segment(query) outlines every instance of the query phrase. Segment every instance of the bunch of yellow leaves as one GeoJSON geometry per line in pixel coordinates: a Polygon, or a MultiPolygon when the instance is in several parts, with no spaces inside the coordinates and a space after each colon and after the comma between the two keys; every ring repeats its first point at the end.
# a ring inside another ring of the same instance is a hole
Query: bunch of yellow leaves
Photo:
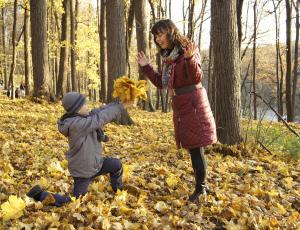
{"type": "Polygon", "coordinates": [[[10,219],[16,219],[23,215],[23,210],[24,210],[26,206],[24,201],[16,196],[12,195],[13,196],[9,196],[9,200],[1,205],[1,209],[3,216],[3,220],[6,221],[10,219]]]}
{"type": "Polygon", "coordinates": [[[144,80],[140,80],[136,82],[130,79],[126,76],[123,76],[115,80],[114,84],[114,88],[113,97],[118,97],[122,102],[135,101],[138,99],[147,100],[147,96],[146,91],[147,93],[148,87],[147,82],[144,80]]]}

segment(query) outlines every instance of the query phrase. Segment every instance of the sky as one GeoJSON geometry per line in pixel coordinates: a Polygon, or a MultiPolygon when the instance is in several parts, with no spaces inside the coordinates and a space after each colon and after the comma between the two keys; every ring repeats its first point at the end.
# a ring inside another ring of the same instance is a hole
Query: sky
{"type": "MultiPolygon", "coordinates": [[[[269,11],[273,11],[273,6],[272,1],[269,0],[267,4],[262,9],[262,4],[267,0],[258,0],[258,15],[261,15],[261,20],[258,29],[259,38],[257,40],[258,45],[275,44],[275,18],[274,14],[267,13],[269,11]]],[[[248,42],[253,32],[253,0],[244,0],[243,11],[242,15],[243,27],[243,33],[246,37],[244,44],[248,42]],[[248,29],[246,32],[245,29],[246,21],[248,25],[248,29]]],[[[175,23],[182,33],[183,31],[183,15],[182,11],[183,5],[183,0],[171,0],[171,7],[172,5],[171,14],[171,18],[175,23]]],[[[206,49],[209,47],[210,27],[210,0],[208,0],[208,4],[206,8],[206,14],[204,18],[208,18],[203,25],[203,29],[201,43],[201,49],[206,49]]],[[[285,9],[284,5],[284,1],[282,1],[280,12],[280,42],[285,43],[286,22],[285,9]]],[[[200,0],[196,0],[195,17],[199,16],[202,1],[200,0]]],[[[96,9],[97,4],[97,0],[83,0],[82,2],[88,3],[92,3],[96,9]]],[[[292,27],[292,41],[295,37],[295,20],[293,20],[292,27]]],[[[185,9],[188,5],[188,0],[184,0],[185,2],[185,9]]],[[[148,17],[150,17],[150,8],[148,4],[148,17]]],[[[198,31],[196,31],[196,38],[198,35],[198,31]]],[[[294,17],[295,15],[295,9],[294,12],[294,17]]]]}
{"type": "MultiPolygon", "coordinates": [[[[258,0],[258,2],[261,2],[258,7],[258,15],[262,15],[260,23],[258,27],[259,38],[257,41],[257,45],[274,44],[276,37],[275,30],[275,18],[274,14],[269,14],[268,11],[274,11],[272,1],[271,1],[262,8],[262,1],[258,0]]],[[[249,38],[253,32],[253,0],[245,0],[243,7],[242,19],[243,23],[243,34],[248,36],[246,40],[245,38],[244,44],[248,42],[249,38]],[[245,26],[248,17],[248,30],[245,34],[245,26]],[[249,9],[247,8],[249,4],[249,9]]],[[[183,0],[172,0],[171,18],[175,23],[182,32],[183,30],[183,18],[182,14],[183,0]]],[[[284,43],[286,38],[285,34],[286,30],[286,21],[285,10],[283,2],[281,5],[280,20],[280,41],[284,43]]],[[[209,40],[210,26],[210,18],[208,20],[204,22],[203,29],[203,34],[201,42],[201,45],[204,49],[209,47],[209,40]]],[[[196,1],[197,3],[195,13],[196,17],[199,15],[201,7],[201,0],[196,1]]],[[[205,19],[210,17],[210,3],[208,2],[205,19]]],[[[295,22],[293,22],[292,27],[292,40],[294,40],[295,34],[295,22]]],[[[187,5],[189,0],[185,0],[185,8],[187,5]]]]}

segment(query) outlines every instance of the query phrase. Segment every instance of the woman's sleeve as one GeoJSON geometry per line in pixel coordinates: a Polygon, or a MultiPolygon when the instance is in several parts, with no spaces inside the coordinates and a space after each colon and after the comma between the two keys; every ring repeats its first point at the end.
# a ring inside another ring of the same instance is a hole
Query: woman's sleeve
{"type": "Polygon", "coordinates": [[[151,65],[149,64],[145,66],[143,66],[141,67],[141,71],[145,74],[156,87],[161,89],[162,87],[162,76],[159,72],[155,71],[151,65]]]}
{"type": "Polygon", "coordinates": [[[193,81],[196,84],[200,82],[203,78],[203,72],[201,66],[201,61],[199,51],[192,56],[192,57],[185,59],[185,63],[187,71],[189,76],[193,81]]]}

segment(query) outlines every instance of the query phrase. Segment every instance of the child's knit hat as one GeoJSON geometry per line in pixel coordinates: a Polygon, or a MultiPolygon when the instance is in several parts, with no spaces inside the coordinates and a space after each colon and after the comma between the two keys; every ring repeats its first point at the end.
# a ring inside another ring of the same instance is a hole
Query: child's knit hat
{"type": "Polygon", "coordinates": [[[80,109],[85,103],[85,96],[77,92],[70,92],[65,94],[62,100],[62,104],[65,110],[68,114],[72,114],[77,113],[80,109]]]}

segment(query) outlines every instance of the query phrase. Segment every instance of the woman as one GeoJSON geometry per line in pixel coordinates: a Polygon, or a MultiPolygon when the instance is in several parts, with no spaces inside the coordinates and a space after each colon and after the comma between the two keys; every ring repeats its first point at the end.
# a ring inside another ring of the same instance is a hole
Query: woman
{"type": "Polygon", "coordinates": [[[156,45],[157,45],[163,58],[163,69],[161,74],[155,71],[147,58],[143,52],[138,53],[137,57],[137,61],[141,67],[142,71],[151,81],[157,88],[166,88],[172,93],[173,97],[172,103],[175,134],[176,143],[178,148],[182,147],[188,150],[190,154],[196,183],[195,190],[189,197],[190,202],[196,202],[201,194],[206,192],[205,180],[206,176],[206,170],[207,166],[204,154],[204,147],[217,142],[215,122],[210,107],[207,96],[206,91],[202,86],[201,81],[203,77],[200,61],[200,55],[195,44],[190,41],[180,33],[178,29],[171,20],[167,19],[156,22],[151,31],[154,36],[156,45]]]}

